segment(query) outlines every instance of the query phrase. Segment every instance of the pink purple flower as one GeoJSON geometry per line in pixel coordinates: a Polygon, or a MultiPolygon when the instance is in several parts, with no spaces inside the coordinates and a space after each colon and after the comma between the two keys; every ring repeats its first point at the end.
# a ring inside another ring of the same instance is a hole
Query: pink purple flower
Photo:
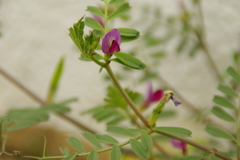
{"type": "Polygon", "coordinates": [[[175,140],[171,140],[171,144],[176,148],[181,149],[184,156],[186,156],[187,152],[187,144],[184,142],[179,141],[175,140]]]}
{"type": "Polygon", "coordinates": [[[103,53],[112,55],[114,52],[118,52],[120,51],[121,37],[120,33],[118,29],[113,29],[113,30],[107,33],[104,37],[102,43],[102,49],[103,53]]]}
{"type": "Polygon", "coordinates": [[[150,81],[148,84],[146,99],[144,103],[144,107],[146,107],[150,105],[150,104],[154,102],[158,102],[164,95],[164,91],[160,89],[158,89],[158,90],[154,92],[153,89],[152,84],[150,81]]]}

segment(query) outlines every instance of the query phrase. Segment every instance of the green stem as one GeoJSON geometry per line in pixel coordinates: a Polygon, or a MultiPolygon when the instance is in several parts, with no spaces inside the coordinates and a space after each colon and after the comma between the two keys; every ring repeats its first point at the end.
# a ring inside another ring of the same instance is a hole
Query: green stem
{"type": "Polygon", "coordinates": [[[106,64],[97,60],[94,56],[91,56],[91,59],[97,64],[102,67],[104,67],[106,64]]]}
{"type": "MultiPolygon", "coordinates": [[[[65,156],[55,156],[41,157],[33,156],[29,156],[25,155],[27,156],[21,156],[19,157],[25,158],[29,158],[41,160],[52,159],[61,159],[67,157],[65,156]]],[[[99,153],[100,153],[112,150],[112,146],[110,147],[99,150],[96,151],[99,153]]],[[[127,141],[118,145],[120,147],[122,147],[129,144],[130,142],[130,140],[127,141]]],[[[82,153],[77,155],[77,157],[83,156],[87,156],[91,153],[89,152],[85,153],[82,153]]],[[[141,137],[142,136],[139,136],[133,139],[138,140],[141,138],[141,137]]],[[[153,131],[149,131],[147,134],[149,135],[153,133],[153,131]]],[[[6,154],[14,156],[13,154],[5,152],[6,154]]]]}
{"type": "Polygon", "coordinates": [[[151,130],[152,130],[152,129],[145,118],[143,116],[138,110],[135,106],[132,101],[126,93],[116,78],[112,71],[110,67],[110,65],[107,65],[105,68],[112,80],[115,85],[118,89],[121,94],[126,101],[134,112],[144,124],[145,126],[151,130]]]}
{"type": "Polygon", "coordinates": [[[237,112],[237,125],[236,123],[237,127],[236,125],[237,129],[237,159],[240,160],[240,98],[239,101],[239,106],[237,112]]]}
{"type": "Polygon", "coordinates": [[[47,156],[46,155],[46,147],[47,141],[46,137],[43,136],[44,140],[43,151],[43,157],[47,156]]]}
{"type": "Polygon", "coordinates": [[[104,13],[105,17],[104,15],[104,31],[106,34],[107,30],[108,16],[108,1],[107,0],[103,1],[105,2],[104,13]]]}
{"type": "Polygon", "coordinates": [[[232,160],[232,159],[222,154],[216,150],[216,149],[205,146],[198,143],[194,141],[184,137],[178,136],[173,135],[158,131],[153,131],[156,133],[166,136],[170,138],[184,142],[190,145],[195,147],[196,148],[200,149],[209,153],[214,153],[214,155],[224,160],[232,160]]]}

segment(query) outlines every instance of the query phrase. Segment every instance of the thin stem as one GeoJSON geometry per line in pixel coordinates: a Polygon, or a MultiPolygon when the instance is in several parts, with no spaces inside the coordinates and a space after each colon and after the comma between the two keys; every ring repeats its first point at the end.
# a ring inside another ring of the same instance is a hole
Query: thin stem
{"type": "MultiPolygon", "coordinates": [[[[53,156],[43,157],[31,156],[25,155],[27,156],[21,156],[19,157],[25,158],[29,158],[41,160],[50,159],[61,159],[67,157],[65,156],[53,156]]],[[[112,150],[112,146],[110,147],[99,150],[96,151],[99,153],[100,153],[112,150]]],[[[130,140],[127,141],[118,145],[120,147],[122,147],[129,144],[130,142],[130,140]]],[[[86,152],[88,153],[82,153],[77,155],[77,157],[84,156],[86,156],[90,154],[90,152],[86,152]]],[[[133,139],[138,140],[141,138],[141,137],[142,136],[139,136],[133,139]]],[[[153,131],[149,131],[147,134],[149,135],[153,133],[153,131]]],[[[7,154],[13,156],[14,156],[13,154],[5,152],[5,154],[7,154]]]]}
{"type": "MultiPolygon", "coordinates": [[[[172,158],[172,156],[163,148],[154,141],[153,140],[153,144],[156,149],[164,155],[169,158],[172,158]]],[[[128,115],[132,123],[139,128],[142,128],[140,124],[139,124],[135,118],[135,116],[134,116],[130,113],[129,112],[126,108],[125,110],[126,114],[128,115]]]]}
{"type": "Polygon", "coordinates": [[[43,151],[43,157],[47,156],[46,155],[46,148],[47,140],[45,136],[43,136],[44,140],[43,151]]]}
{"type": "Polygon", "coordinates": [[[156,133],[166,136],[170,138],[184,142],[192,146],[194,146],[194,147],[210,153],[214,153],[214,155],[218,157],[223,159],[224,160],[232,160],[232,159],[222,154],[216,150],[216,149],[205,146],[198,143],[194,141],[187,138],[173,135],[158,131],[153,131],[156,133]]]}
{"type": "Polygon", "coordinates": [[[237,125],[236,123],[237,127],[237,156],[238,160],[240,160],[240,98],[239,100],[239,106],[237,112],[237,125]]]}
{"type": "Polygon", "coordinates": [[[119,83],[112,71],[110,67],[110,65],[107,65],[105,68],[107,71],[113,82],[118,89],[121,94],[126,101],[134,112],[144,124],[145,126],[151,130],[153,129],[149,126],[149,125],[147,121],[143,116],[138,110],[135,106],[132,101],[126,93],[122,87],[119,83]]]}
{"type": "MultiPolygon", "coordinates": [[[[12,76],[5,71],[5,70],[0,67],[0,74],[4,77],[10,82],[16,86],[27,95],[31,98],[37,102],[42,105],[44,105],[47,103],[40,98],[38,96],[25,86],[12,76]]],[[[55,114],[58,116],[62,119],[63,119],[69,122],[74,125],[80,129],[82,129],[88,131],[92,133],[96,133],[96,132],[88,127],[77,121],[63,114],[55,114]]]]}
{"type": "Polygon", "coordinates": [[[0,67],[0,74],[4,77],[9,81],[19,88],[21,90],[31,98],[37,102],[41,104],[42,104],[46,103],[42,100],[34,93],[21,83],[12,76],[6,72],[3,68],[0,67]]]}
{"type": "Polygon", "coordinates": [[[108,1],[107,0],[103,1],[105,2],[104,13],[104,31],[106,34],[107,30],[108,16],[108,1]]]}
{"type": "Polygon", "coordinates": [[[199,43],[200,45],[207,57],[211,66],[215,73],[217,78],[220,82],[224,82],[223,81],[222,77],[218,70],[216,65],[213,60],[209,51],[206,43],[205,42],[205,28],[203,14],[202,9],[201,0],[196,1],[199,3],[197,3],[200,19],[201,24],[200,33],[199,31],[195,31],[197,37],[199,41],[199,43]]]}

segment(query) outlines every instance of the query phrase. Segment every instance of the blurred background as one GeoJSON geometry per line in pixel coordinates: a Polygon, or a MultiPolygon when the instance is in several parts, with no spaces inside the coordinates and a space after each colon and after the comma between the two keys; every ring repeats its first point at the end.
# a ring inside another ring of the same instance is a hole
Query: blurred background
{"type": "MultiPolygon", "coordinates": [[[[0,3],[0,67],[18,80],[42,99],[45,100],[51,78],[58,61],[62,55],[66,55],[66,61],[56,101],[61,101],[70,98],[77,97],[78,101],[71,104],[72,111],[69,116],[81,122],[85,123],[91,128],[97,129],[102,133],[105,129],[105,123],[98,124],[90,115],[81,115],[80,113],[103,102],[108,83],[104,81],[105,72],[98,73],[99,67],[93,63],[85,62],[79,60],[79,52],[68,35],[68,29],[84,15],[91,16],[86,10],[88,5],[97,6],[101,6],[101,0],[1,0],[0,3]]],[[[152,0],[148,1],[140,0],[128,0],[132,8],[126,16],[115,21],[112,27],[120,27],[133,28],[140,31],[140,38],[132,42],[123,44],[122,51],[126,53],[134,53],[135,55],[158,73],[162,79],[168,83],[167,85],[157,79],[153,79],[153,86],[155,90],[160,88],[168,89],[168,84],[175,89],[196,108],[201,109],[211,110],[213,105],[212,99],[214,94],[218,93],[217,88],[219,82],[211,68],[208,60],[202,50],[197,51],[189,55],[190,50],[178,48],[181,41],[181,23],[177,23],[185,9],[189,10],[192,24],[198,24],[196,8],[193,7],[193,2],[189,0],[152,0]],[[151,52],[160,52],[157,60],[147,58],[151,52]],[[147,44],[146,42],[150,36],[154,37],[150,40],[157,40],[152,44],[147,44]],[[161,38],[168,35],[171,41],[165,42],[161,38]]],[[[224,0],[213,0],[215,1],[202,0],[202,9],[206,44],[220,74],[224,76],[224,72],[228,66],[233,63],[233,53],[240,49],[240,0],[234,0],[230,1],[224,0]]],[[[0,111],[1,115],[6,114],[8,110],[12,109],[28,107],[36,108],[40,105],[30,98],[2,76],[0,76],[0,111]]],[[[184,127],[195,131],[192,136],[205,134],[197,130],[203,130],[205,126],[195,124],[195,120],[190,121],[183,118],[187,115],[191,116],[192,112],[184,105],[174,108],[173,104],[169,102],[168,107],[174,109],[178,112],[178,118],[169,120],[158,124],[165,125],[184,127]]],[[[143,94],[146,94],[147,83],[136,83],[136,81],[142,78],[141,71],[130,71],[125,72],[118,64],[113,65],[113,70],[117,72],[127,79],[120,81],[124,87],[128,87],[143,94]]],[[[54,126],[66,133],[74,134],[78,134],[79,130],[72,126],[68,123],[52,115],[49,122],[40,123],[41,125],[54,126]]]]}

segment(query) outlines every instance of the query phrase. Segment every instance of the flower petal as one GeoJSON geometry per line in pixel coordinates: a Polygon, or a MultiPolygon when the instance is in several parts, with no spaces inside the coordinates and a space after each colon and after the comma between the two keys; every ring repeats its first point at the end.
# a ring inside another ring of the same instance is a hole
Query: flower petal
{"type": "Polygon", "coordinates": [[[186,148],[186,143],[179,141],[175,140],[171,140],[171,144],[176,148],[182,149],[185,150],[186,148]]]}
{"type": "Polygon", "coordinates": [[[158,90],[154,93],[152,97],[151,102],[158,102],[164,95],[164,91],[159,89],[160,90],[158,90]]]}
{"type": "Polygon", "coordinates": [[[121,41],[121,37],[120,33],[118,29],[114,28],[111,32],[113,37],[113,41],[114,39],[118,44],[120,47],[121,41]]]}
{"type": "Polygon", "coordinates": [[[111,32],[108,32],[104,37],[102,41],[102,49],[103,53],[108,54],[109,52],[110,45],[112,44],[112,36],[111,32]]]}
{"type": "Polygon", "coordinates": [[[112,54],[116,51],[120,51],[121,36],[119,31],[117,30],[119,29],[113,29],[113,30],[107,33],[104,37],[102,43],[102,51],[106,54],[112,54]]]}
{"type": "Polygon", "coordinates": [[[120,47],[118,43],[114,40],[113,39],[112,44],[109,49],[109,54],[111,54],[111,55],[115,52],[119,52],[120,51],[120,47]]]}
{"type": "Polygon", "coordinates": [[[172,98],[172,99],[176,107],[181,104],[182,104],[182,102],[178,100],[173,97],[172,98]]]}

